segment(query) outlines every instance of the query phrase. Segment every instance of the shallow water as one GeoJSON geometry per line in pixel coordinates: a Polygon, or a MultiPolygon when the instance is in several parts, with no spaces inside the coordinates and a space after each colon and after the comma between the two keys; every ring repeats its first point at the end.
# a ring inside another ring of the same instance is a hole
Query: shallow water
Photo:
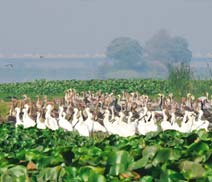
{"type": "MultiPolygon", "coordinates": [[[[73,59],[63,58],[59,59],[57,58],[53,59],[43,58],[41,59],[37,58],[19,59],[21,58],[15,59],[6,59],[0,58],[0,83],[16,82],[20,82],[31,81],[36,79],[59,80],[68,80],[75,79],[79,80],[98,79],[102,79],[102,78],[98,71],[99,66],[108,60],[101,58],[71,58],[73,59]]],[[[212,78],[212,59],[197,58],[192,60],[191,65],[193,71],[196,78],[204,79],[207,78],[212,78]]],[[[124,73],[125,78],[131,78],[131,73],[126,71],[127,75],[124,73]]],[[[149,75],[160,75],[158,74],[153,73],[153,70],[147,70],[147,73],[152,73],[149,75]]],[[[147,74],[141,74],[137,76],[140,78],[147,76],[147,74]]]]}
{"type": "Polygon", "coordinates": [[[44,58],[40,59],[22,59],[0,59],[0,83],[11,82],[20,82],[29,81],[37,79],[59,80],[76,79],[80,79],[84,80],[89,79],[93,79],[97,78],[96,72],[97,74],[98,65],[105,59],[95,59],[97,58],[89,59],[85,58],[81,59],[80,58],[76,59],[48,59],[44,58]]]}

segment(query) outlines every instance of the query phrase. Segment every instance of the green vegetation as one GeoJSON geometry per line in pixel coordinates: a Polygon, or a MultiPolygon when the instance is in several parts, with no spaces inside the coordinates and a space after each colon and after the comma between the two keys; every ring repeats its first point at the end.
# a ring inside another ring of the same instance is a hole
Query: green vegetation
{"type": "Polygon", "coordinates": [[[173,93],[175,93],[175,96],[181,97],[186,95],[190,90],[191,92],[191,86],[192,74],[190,66],[186,64],[182,63],[180,65],[170,66],[169,71],[169,75],[168,80],[170,88],[173,93]]]}
{"type": "Polygon", "coordinates": [[[47,95],[51,97],[60,96],[64,96],[64,91],[69,88],[76,89],[78,92],[91,90],[92,91],[97,91],[101,90],[104,93],[108,92],[109,93],[113,92],[117,94],[123,91],[133,92],[138,91],[145,94],[154,95],[160,92],[164,92],[167,93],[168,84],[166,81],[152,80],[99,80],[79,81],[75,80],[65,81],[54,81],[38,80],[40,81],[27,82],[23,83],[19,83],[1,84],[0,87],[0,98],[8,100],[13,97],[17,97],[20,98],[23,94],[27,94],[29,96],[33,98],[37,95],[47,95]]]}
{"type": "MultiPolygon", "coordinates": [[[[138,91],[142,94],[147,94],[151,96],[155,96],[159,93],[167,94],[171,92],[175,95],[180,91],[184,91],[184,87],[179,87],[184,83],[179,83],[173,81],[171,85],[169,80],[160,80],[142,79],[144,80],[138,79],[132,79],[130,80],[121,79],[117,80],[99,80],[79,81],[75,80],[65,81],[55,81],[39,80],[31,82],[19,83],[0,84],[0,99],[7,100],[11,100],[12,97],[16,97],[21,98],[24,93],[33,98],[37,95],[47,95],[51,98],[56,97],[63,97],[65,90],[70,88],[75,89],[79,92],[84,91],[97,91],[101,90],[104,93],[108,92],[109,93],[114,92],[115,94],[119,94],[123,91],[132,92],[138,91]],[[175,90],[174,84],[178,84],[179,88],[182,88],[182,90],[175,90]]],[[[190,92],[196,96],[204,95],[206,91],[212,94],[212,80],[190,80],[186,83],[190,84],[188,89],[186,91],[190,92]]]]}
{"type": "Polygon", "coordinates": [[[0,146],[0,178],[2,182],[11,181],[23,182],[25,178],[29,181],[83,181],[101,182],[106,181],[139,181],[144,182],[159,181],[193,181],[204,182],[212,180],[212,133],[207,133],[203,131],[199,131],[194,133],[186,134],[179,133],[175,131],[170,131],[158,133],[150,133],[146,136],[136,136],[128,138],[124,138],[113,135],[106,137],[96,137],[90,138],[80,137],[77,133],[71,132],[64,132],[60,130],[53,132],[49,130],[39,130],[35,128],[25,129],[21,128],[14,128],[14,126],[7,124],[2,124],[0,127],[0,146]]]}

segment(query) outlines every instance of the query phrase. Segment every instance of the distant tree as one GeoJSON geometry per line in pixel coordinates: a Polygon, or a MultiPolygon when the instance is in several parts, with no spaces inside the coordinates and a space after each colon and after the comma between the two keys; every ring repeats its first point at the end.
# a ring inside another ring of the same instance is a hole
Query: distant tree
{"type": "Polygon", "coordinates": [[[186,63],[186,64],[190,62],[192,57],[192,53],[190,49],[189,51],[189,46],[187,40],[181,37],[171,37],[166,30],[161,30],[156,34],[147,42],[145,46],[145,50],[150,58],[154,60],[158,60],[166,64],[179,63],[186,63]]]}
{"type": "Polygon", "coordinates": [[[120,65],[123,68],[131,68],[137,64],[138,63],[142,61],[143,53],[143,49],[139,43],[139,42],[135,40],[128,37],[120,37],[115,39],[109,44],[108,48],[107,46],[106,56],[111,59],[116,60],[116,63],[120,65]]]}

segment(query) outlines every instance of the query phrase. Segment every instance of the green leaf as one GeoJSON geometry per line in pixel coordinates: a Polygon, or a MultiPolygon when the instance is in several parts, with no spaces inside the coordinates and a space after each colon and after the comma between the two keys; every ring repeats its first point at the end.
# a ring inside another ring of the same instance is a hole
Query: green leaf
{"type": "Polygon", "coordinates": [[[209,151],[210,148],[209,148],[208,144],[207,144],[203,142],[197,142],[199,143],[194,143],[189,146],[188,151],[189,154],[194,153],[192,154],[198,155],[202,155],[206,152],[209,151]]]}
{"type": "Polygon", "coordinates": [[[71,179],[76,177],[77,175],[77,168],[75,167],[69,167],[65,168],[67,178],[71,179]]]}
{"type": "Polygon", "coordinates": [[[1,176],[1,181],[4,182],[10,181],[13,182],[21,182],[26,181],[27,177],[28,179],[27,172],[27,171],[25,167],[23,166],[18,165],[13,167],[12,167],[4,170],[4,172],[1,176]]]}
{"type": "Polygon", "coordinates": [[[27,171],[25,167],[24,166],[20,166],[18,165],[14,167],[8,169],[8,173],[10,173],[17,177],[24,176],[22,175],[26,176],[27,175],[27,171]]]}
{"type": "Polygon", "coordinates": [[[112,152],[108,157],[108,158],[106,171],[110,172],[108,173],[112,175],[117,175],[121,173],[126,171],[131,163],[132,163],[132,158],[127,151],[114,151],[116,152],[112,152]]]}
{"type": "Polygon", "coordinates": [[[124,172],[128,169],[127,168],[125,164],[115,164],[117,165],[112,165],[109,170],[109,174],[114,176],[118,176],[119,174],[124,172]]]}
{"type": "Polygon", "coordinates": [[[55,166],[57,167],[49,168],[43,168],[37,177],[37,180],[40,181],[55,181],[60,182],[64,181],[62,179],[65,174],[65,170],[60,166],[55,166]]]}
{"type": "Polygon", "coordinates": [[[174,161],[180,159],[181,155],[181,151],[178,149],[171,149],[170,152],[169,156],[169,160],[173,160],[174,161]]]}
{"type": "Polygon", "coordinates": [[[92,171],[92,169],[88,167],[82,167],[81,169],[80,167],[79,174],[79,175],[83,181],[86,181],[84,182],[88,181],[89,176],[92,171]]]}
{"type": "Polygon", "coordinates": [[[104,176],[100,174],[93,172],[91,172],[88,178],[88,182],[106,182],[106,180],[104,176]]]}
{"type": "Polygon", "coordinates": [[[142,156],[145,158],[152,159],[155,155],[158,150],[158,146],[148,146],[146,147],[145,147],[142,153],[142,156]]]}
{"type": "Polygon", "coordinates": [[[38,160],[43,157],[42,156],[38,151],[28,150],[30,151],[25,151],[25,158],[27,161],[38,160]]]}
{"type": "Polygon", "coordinates": [[[164,148],[162,149],[160,149],[157,153],[154,159],[153,160],[153,165],[156,166],[161,163],[164,163],[168,161],[170,156],[171,150],[172,149],[164,148]]]}
{"type": "Polygon", "coordinates": [[[149,159],[146,157],[145,157],[141,158],[141,159],[136,161],[132,163],[129,167],[130,170],[135,170],[145,167],[148,163],[149,159]]]}
{"type": "Polygon", "coordinates": [[[132,163],[131,164],[129,167],[130,170],[135,170],[140,168],[147,167],[148,162],[154,157],[158,149],[158,146],[147,146],[147,148],[146,146],[142,152],[142,156],[144,156],[140,159],[132,163]]]}
{"type": "Polygon", "coordinates": [[[57,166],[63,163],[64,161],[63,157],[60,155],[56,155],[54,156],[44,156],[40,158],[37,162],[38,167],[41,168],[46,167],[50,167],[57,166]]]}
{"type": "Polygon", "coordinates": [[[81,169],[80,167],[79,174],[80,176],[84,182],[91,182],[89,181],[94,182],[106,182],[106,180],[104,176],[93,171],[92,168],[88,167],[82,167],[81,169]]]}
{"type": "Polygon", "coordinates": [[[170,169],[165,168],[161,167],[163,168],[162,172],[160,176],[160,182],[167,182],[165,181],[170,182],[175,181],[179,182],[177,181],[182,182],[186,182],[184,176],[182,174],[170,169]]]}
{"type": "Polygon", "coordinates": [[[153,182],[153,177],[149,176],[143,176],[140,180],[140,182],[153,182]]]}
{"type": "Polygon", "coordinates": [[[205,176],[205,170],[201,164],[190,161],[184,161],[182,162],[181,162],[179,167],[181,171],[187,179],[192,179],[201,178],[205,176]]]}
{"type": "Polygon", "coordinates": [[[127,165],[131,160],[131,159],[128,152],[126,151],[114,151],[116,152],[112,152],[111,155],[108,156],[108,159],[107,164],[110,165],[121,164],[125,164],[127,165]]]}
{"type": "Polygon", "coordinates": [[[90,166],[86,166],[84,167],[89,167],[91,169],[95,172],[101,174],[103,174],[105,169],[106,168],[98,167],[90,166]]]}
{"type": "Polygon", "coordinates": [[[204,130],[198,130],[196,131],[198,135],[200,140],[205,141],[211,141],[212,138],[209,137],[209,133],[204,130]]]}

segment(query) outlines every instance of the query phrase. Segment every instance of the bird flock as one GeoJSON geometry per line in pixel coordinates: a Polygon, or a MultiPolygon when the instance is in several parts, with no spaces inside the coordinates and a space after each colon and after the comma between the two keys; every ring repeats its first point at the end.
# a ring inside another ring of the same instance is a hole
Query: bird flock
{"type": "Polygon", "coordinates": [[[76,131],[82,136],[90,136],[95,132],[101,132],[111,134],[115,134],[123,137],[127,137],[135,135],[145,135],[150,132],[164,131],[169,130],[176,130],[180,132],[187,133],[197,130],[203,129],[209,132],[212,119],[212,101],[208,97],[208,93],[204,96],[200,97],[196,99],[192,94],[188,93],[186,97],[182,98],[180,102],[176,102],[171,92],[169,95],[158,94],[156,98],[150,99],[148,95],[143,95],[136,92],[131,93],[123,92],[119,96],[112,93],[102,93],[101,91],[95,92],[89,91],[78,93],[73,89],[65,90],[65,94],[64,98],[59,98],[49,101],[46,95],[41,99],[38,95],[35,101],[31,100],[27,95],[23,95],[23,100],[13,99],[12,98],[10,112],[8,118],[8,122],[13,122],[17,128],[20,124],[24,128],[36,127],[39,129],[49,129],[54,131],[60,129],[62,129],[67,132],[76,131]]]}

